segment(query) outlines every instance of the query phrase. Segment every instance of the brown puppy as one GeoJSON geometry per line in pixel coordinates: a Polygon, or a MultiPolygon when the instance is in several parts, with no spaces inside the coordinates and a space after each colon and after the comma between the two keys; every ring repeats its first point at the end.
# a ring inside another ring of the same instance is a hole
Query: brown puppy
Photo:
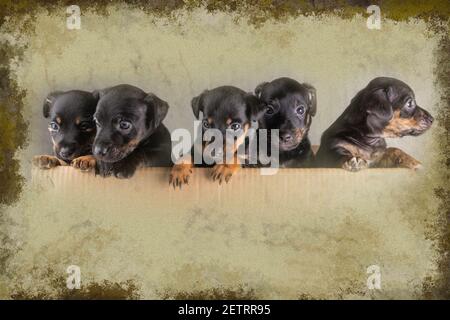
{"type": "Polygon", "coordinates": [[[320,147],[316,156],[316,164],[320,167],[330,167],[343,168],[350,171],[357,171],[370,167],[402,167],[416,169],[420,167],[420,162],[397,148],[387,148],[385,138],[402,137],[408,135],[417,136],[429,129],[433,121],[433,117],[425,110],[416,104],[414,93],[408,85],[401,81],[393,78],[380,77],[374,79],[352,99],[350,104],[343,113],[322,135],[320,147]]]}

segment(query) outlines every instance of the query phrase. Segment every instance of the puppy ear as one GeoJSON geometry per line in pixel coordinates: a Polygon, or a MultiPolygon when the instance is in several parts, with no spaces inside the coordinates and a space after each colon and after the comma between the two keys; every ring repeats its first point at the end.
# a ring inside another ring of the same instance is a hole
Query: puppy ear
{"type": "Polygon", "coordinates": [[[385,90],[384,90],[386,94],[387,98],[392,105],[397,98],[398,98],[398,94],[397,93],[392,86],[388,86],[390,87],[385,88],[385,90]]]}
{"type": "Polygon", "coordinates": [[[264,103],[257,97],[251,93],[247,93],[245,97],[245,99],[247,107],[246,112],[247,110],[247,117],[252,121],[258,121],[264,114],[266,110],[266,107],[264,103]]]}
{"type": "Polygon", "coordinates": [[[91,92],[91,93],[96,100],[98,101],[100,99],[101,95],[100,90],[95,90],[91,92]]]}
{"type": "Polygon", "coordinates": [[[204,112],[203,99],[203,95],[208,91],[206,90],[198,96],[194,97],[191,101],[191,106],[196,119],[199,119],[200,111],[204,112]]]}
{"type": "Polygon", "coordinates": [[[53,91],[55,92],[51,92],[45,99],[43,105],[43,116],[46,118],[48,118],[50,114],[50,111],[57,97],[63,93],[62,91],[53,91]]]}
{"type": "Polygon", "coordinates": [[[367,116],[367,124],[374,132],[378,132],[384,129],[384,128],[392,117],[393,115],[392,102],[389,100],[393,98],[392,94],[389,98],[390,93],[385,89],[376,89],[369,93],[362,102],[362,107],[366,108],[367,116]]]}
{"type": "Polygon", "coordinates": [[[161,99],[152,93],[148,93],[144,100],[147,105],[147,110],[146,121],[147,127],[150,127],[150,123],[152,126],[154,130],[160,125],[162,121],[166,116],[168,112],[169,106],[167,102],[161,99]]]}
{"type": "Polygon", "coordinates": [[[261,94],[263,89],[266,84],[268,84],[268,82],[264,82],[260,84],[255,88],[254,92],[257,98],[261,98],[261,94]]]}
{"type": "Polygon", "coordinates": [[[97,101],[105,95],[110,88],[107,88],[99,90],[94,90],[92,93],[92,94],[97,101]]]}
{"type": "Polygon", "coordinates": [[[302,85],[306,88],[307,92],[307,98],[309,106],[311,116],[315,116],[317,111],[317,99],[316,90],[314,87],[307,83],[303,83],[302,85]]]}

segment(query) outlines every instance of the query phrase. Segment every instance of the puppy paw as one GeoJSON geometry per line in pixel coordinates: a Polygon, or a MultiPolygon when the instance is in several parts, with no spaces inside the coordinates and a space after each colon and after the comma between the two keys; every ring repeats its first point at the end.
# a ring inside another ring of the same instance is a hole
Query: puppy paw
{"type": "Polygon", "coordinates": [[[240,167],[240,166],[235,164],[231,165],[227,164],[216,164],[212,169],[211,176],[214,181],[218,180],[220,185],[224,180],[227,184],[228,183],[232,176],[240,167]]]}
{"type": "Polygon", "coordinates": [[[54,156],[46,155],[38,155],[33,158],[32,162],[35,166],[40,168],[41,169],[50,169],[59,166],[63,166],[68,165],[63,161],[54,156]]]}
{"type": "Polygon", "coordinates": [[[379,162],[377,167],[394,168],[405,168],[415,170],[419,170],[423,168],[422,163],[417,160],[403,151],[397,148],[387,148],[379,162]]]}
{"type": "Polygon", "coordinates": [[[172,185],[174,189],[177,187],[181,188],[183,184],[189,184],[190,175],[193,173],[192,169],[192,165],[188,164],[177,164],[172,167],[169,179],[169,185],[172,185]]]}
{"type": "Polygon", "coordinates": [[[82,156],[72,160],[71,165],[73,168],[78,169],[83,172],[87,172],[93,170],[95,170],[96,166],[96,160],[94,156],[90,155],[85,155],[87,156],[82,156]]]}
{"type": "Polygon", "coordinates": [[[365,160],[361,158],[357,157],[353,157],[343,163],[342,168],[348,171],[352,172],[356,172],[369,167],[368,162],[365,160]]]}
{"type": "Polygon", "coordinates": [[[409,158],[402,158],[398,159],[398,167],[401,167],[411,169],[416,171],[421,170],[423,169],[423,165],[417,160],[411,157],[407,157],[409,158]]]}

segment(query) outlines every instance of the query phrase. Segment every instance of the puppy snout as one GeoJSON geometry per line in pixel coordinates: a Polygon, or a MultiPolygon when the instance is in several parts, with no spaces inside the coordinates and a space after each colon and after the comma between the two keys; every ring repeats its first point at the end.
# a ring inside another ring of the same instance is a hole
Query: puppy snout
{"type": "Polygon", "coordinates": [[[99,144],[101,145],[95,145],[93,151],[93,152],[95,156],[103,157],[107,155],[111,149],[111,146],[109,145],[99,144]]]}
{"type": "Polygon", "coordinates": [[[428,114],[425,118],[426,123],[429,125],[431,125],[433,123],[434,119],[431,115],[428,114]]]}
{"type": "Polygon", "coordinates": [[[66,159],[70,159],[73,154],[75,153],[76,147],[75,145],[65,145],[67,146],[62,146],[59,151],[59,155],[63,158],[66,159]]]}
{"type": "Polygon", "coordinates": [[[292,142],[293,138],[293,136],[289,133],[280,133],[280,141],[284,143],[288,143],[292,142]]]}
{"type": "Polygon", "coordinates": [[[423,113],[421,119],[422,117],[421,121],[424,125],[429,127],[433,123],[434,119],[429,112],[423,109],[421,109],[422,113],[423,113]]]}

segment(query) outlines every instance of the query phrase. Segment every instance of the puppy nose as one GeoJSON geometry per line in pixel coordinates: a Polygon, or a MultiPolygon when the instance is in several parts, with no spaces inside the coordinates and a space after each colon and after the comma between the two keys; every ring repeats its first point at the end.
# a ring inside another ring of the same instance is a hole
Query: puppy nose
{"type": "Polygon", "coordinates": [[[63,146],[65,147],[61,147],[59,153],[63,158],[69,158],[74,152],[75,148],[72,146],[63,146]]]}
{"type": "Polygon", "coordinates": [[[280,134],[280,140],[285,143],[290,142],[293,138],[291,134],[289,133],[282,133],[284,134],[280,134]]]}
{"type": "Polygon", "coordinates": [[[430,114],[426,119],[427,122],[431,125],[433,123],[434,119],[430,114]]]}
{"type": "Polygon", "coordinates": [[[109,152],[110,148],[110,146],[108,145],[96,145],[93,151],[94,155],[99,156],[104,156],[109,152]]]}

